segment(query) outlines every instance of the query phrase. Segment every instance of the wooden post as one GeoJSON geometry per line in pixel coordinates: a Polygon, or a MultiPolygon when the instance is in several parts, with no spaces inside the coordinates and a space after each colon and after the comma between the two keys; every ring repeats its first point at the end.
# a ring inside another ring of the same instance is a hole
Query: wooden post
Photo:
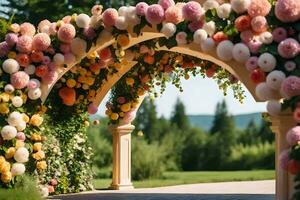
{"type": "Polygon", "coordinates": [[[276,162],[275,166],[276,170],[276,200],[287,200],[291,199],[292,196],[294,191],[294,176],[293,176],[286,171],[284,170],[280,167],[279,158],[280,152],[289,148],[290,148],[286,140],[286,134],[289,129],[296,125],[296,122],[295,122],[291,113],[282,113],[281,115],[272,117],[271,119],[272,121],[271,130],[275,133],[276,143],[276,149],[275,154],[276,158],[276,162]]]}
{"type": "Polygon", "coordinates": [[[131,180],[131,133],[134,129],[135,127],[134,126],[130,124],[120,126],[116,125],[117,126],[111,126],[110,129],[113,135],[113,172],[112,183],[110,189],[119,190],[133,189],[133,186],[131,180]]]}

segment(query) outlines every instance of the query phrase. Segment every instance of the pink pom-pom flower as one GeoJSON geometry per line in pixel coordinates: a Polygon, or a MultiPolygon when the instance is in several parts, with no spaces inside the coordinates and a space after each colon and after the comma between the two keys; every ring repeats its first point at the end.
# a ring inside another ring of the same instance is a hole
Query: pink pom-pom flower
{"type": "Polygon", "coordinates": [[[58,39],[63,42],[68,43],[70,43],[74,38],[76,34],[76,31],[74,26],[70,24],[65,24],[61,26],[58,31],[58,39]]]}
{"type": "Polygon", "coordinates": [[[113,8],[108,8],[110,9],[105,10],[102,15],[103,22],[105,25],[106,26],[114,26],[118,18],[118,12],[117,10],[113,8]]]}
{"type": "Polygon", "coordinates": [[[298,143],[300,140],[300,126],[296,126],[292,128],[287,132],[286,139],[289,145],[293,146],[297,144],[298,144],[298,143]]]}
{"type": "Polygon", "coordinates": [[[278,52],[280,56],[284,58],[289,59],[296,57],[299,53],[300,49],[300,45],[299,45],[298,41],[292,38],[288,38],[280,42],[278,46],[278,52]]]}
{"type": "Polygon", "coordinates": [[[251,0],[251,2],[248,8],[248,14],[252,17],[260,16],[264,16],[268,15],[271,9],[271,5],[268,0],[251,0]]]}
{"type": "Polygon", "coordinates": [[[171,22],[169,23],[177,24],[183,21],[183,16],[182,9],[177,6],[172,6],[168,8],[165,13],[166,22],[171,22]]]}
{"type": "Polygon", "coordinates": [[[8,44],[6,43],[8,42],[1,42],[0,45],[0,57],[2,57],[6,56],[9,52],[10,49],[8,44]]]}
{"type": "Polygon", "coordinates": [[[284,94],[290,97],[291,97],[295,96],[300,95],[300,78],[296,76],[290,76],[286,78],[282,83],[282,92],[284,92],[284,94]]]}
{"type": "Polygon", "coordinates": [[[96,114],[98,110],[98,108],[95,104],[91,103],[90,105],[89,103],[88,109],[88,113],[92,115],[92,114],[96,114]]]}
{"type": "Polygon", "coordinates": [[[36,31],[35,27],[31,24],[26,22],[26,23],[21,24],[20,27],[20,33],[23,35],[32,36],[30,37],[34,36],[34,35],[36,31]]]}
{"type": "Polygon", "coordinates": [[[276,2],[275,9],[275,14],[277,18],[283,22],[294,22],[299,20],[300,18],[300,1],[298,0],[279,0],[276,2]]]}
{"type": "Polygon", "coordinates": [[[160,4],[164,10],[168,9],[170,7],[175,5],[175,4],[174,0],[159,0],[158,2],[159,6],[160,4]]]}
{"type": "Polygon", "coordinates": [[[279,163],[281,168],[285,170],[289,169],[288,168],[289,156],[289,150],[284,150],[280,153],[279,158],[279,163]]]}
{"type": "Polygon", "coordinates": [[[140,16],[145,16],[148,8],[149,6],[147,3],[143,2],[139,2],[136,6],[136,14],[140,16]]]}
{"type": "Polygon", "coordinates": [[[11,75],[11,83],[14,87],[14,88],[18,89],[22,89],[26,87],[29,81],[29,75],[23,71],[18,71],[20,72],[17,72],[11,75]]]}
{"type": "Polygon", "coordinates": [[[182,10],[183,8],[183,15],[186,20],[193,21],[199,20],[203,15],[203,10],[201,6],[198,2],[192,1],[191,1],[187,3],[183,6],[182,10]]]}
{"type": "Polygon", "coordinates": [[[14,46],[18,41],[18,37],[17,34],[13,33],[8,33],[5,38],[5,40],[10,47],[14,46]]]}
{"type": "Polygon", "coordinates": [[[33,38],[32,42],[32,46],[33,50],[42,51],[46,50],[51,44],[51,40],[49,36],[45,33],[40,33],[36,34],[33,38]]]}
{"type": "Polygon", "coordinates": [[[276,28],[275,28],[272,33],[273,37],[273,40],[279,43],[280,42],[286,39],[287,37],[287,32],[284,28],[280,27],[276,28]]]}
{"type": "Polygon", "coordinates": [[[31,52],[32,48],[32,38],[30,36],[24,35],[20,37],[19,37],[16,48],[19,52],[23,53],[27,53],[31,52]]]}
{"type": "Polygon", "coordinates": [[[165,14],[164,10],[161,6],[157,4],[152,4],[154,5],[149,6],[148,10],[147,8],[146,17],[147,21],[152,24],[160,24],[165,18],[165,14]]]}

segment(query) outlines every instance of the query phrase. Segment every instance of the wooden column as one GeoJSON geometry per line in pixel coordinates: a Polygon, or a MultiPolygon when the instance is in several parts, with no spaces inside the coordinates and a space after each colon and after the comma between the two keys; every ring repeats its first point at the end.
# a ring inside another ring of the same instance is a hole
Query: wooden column
{"type": "Polygon", "coordinates": [[[133,189],[133,186],[131,180],[131,133],[134,129],[135,127],[134,126],[130,124],[125,124],[127,125],[117,126],[111,126],[110,129],[113,135],[113,172],[112,183],[110,189],[119,190],[133,189]]]}
{"type": "Polygon", "coordinates": [[[271,119],[272,121],[271,130],[275,133],[276,143],[276,149],[275,153],[276,159],[276,167],[275,165],[276,171],[276,200],[288,200],[292,197],[294,189],[294,176],[293,176],[286,171],[281,168],[279,162],[279,158],[280,152],[281,152],[286,149],[290,148],[286,140],[286,134],[289,129],[296,125],[296,122],[295,122],[291,113],[282,113],[281,115],[272,117],[271,119]]]}

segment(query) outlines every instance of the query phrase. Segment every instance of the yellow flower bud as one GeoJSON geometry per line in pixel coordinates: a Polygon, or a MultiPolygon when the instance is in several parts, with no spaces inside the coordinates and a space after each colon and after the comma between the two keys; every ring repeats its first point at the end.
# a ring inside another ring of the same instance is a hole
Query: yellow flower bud
{"type": "Polygon", "coordinates": [[[13,147],[9,147],[11,148],[8,148],[5,154],[5,158],[8,159],[12,158],[14,155],[16,151],[17,150],[13,147]]]}

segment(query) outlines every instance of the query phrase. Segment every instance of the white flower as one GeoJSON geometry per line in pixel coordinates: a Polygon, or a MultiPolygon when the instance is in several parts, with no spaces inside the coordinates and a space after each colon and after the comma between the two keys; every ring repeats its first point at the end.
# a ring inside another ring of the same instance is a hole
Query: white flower
{"type": "Polygon", "coordinates": [[[217,9],[219,7],[219,3],[215,0],[209,0],[205,1],[203,5],[203,9],[206,11],[212,9],[217,9]]]}
{"type": "Polygon", "coordinates": [[[187,39],[186,41],[187,35],[185,32],[180,32],[176,34],[176,40],[178,45],[182,45],[187,44],[187,39]]]}
{"type": "Polygon", "coordinates": [[[287,61],[286,63],[285,61],[284,68],[288,71],[293,71],[296,67],[296,63],[293,61],[287,61]]]}
{"type": "Polygon", "coordinates": [[[237,43],[239,44],[235,44],[233,48],[233,57],[237,62],[244,63],[250,58],[250,51],[248,47],[245,44],[241,43],[237,43]]]}
{"type": "Polygon", "coordinates": [[[199,44],[200,44],[205,40],[207,39],[208,35],[206,31],[202,29],[198,29],[195,33],[194,31],[193,39],[194,43],[199,44]]]}
{"type": "Polygon", "coordinates": [[[217,14],[219,18],[225,19],[229,17],[231,10],[231,4],[227,3],[225,3],[221,5],[217,8],[217,14]]]}
{"type": "Polygon", "coordinates": [[[16,176],[22,175],[24,174],[26,169],[24,164],[20,163],[15,163],[12,165],[11,172],[13,176],[16,176]]]}
{"type": "Polygon", "coordinates": [[[248,8],[251,3],[251,0],[231,0],[231,4],[232,8],[235,12],[240,14],[246,12],[248,8]]]}
{"type": "Polygon", "coordinates": [[[26,122],[24,121],[20,121],[20,122],[16,127],[18,132],[19,131],[20,133],[20,131],[24,131],[26,128],[26,122]]]}
{"type": "Polygon", "coordinates": [[[20,96],[16,96],[12,98],[12,102],[13,106],[17,107],[21,107],[23,104],[23,100],[20,96]]]}
{"type": "Polygon", "coordinates": [[[80,28],[85,28],[89,26],[91,20],[89,16],[86,14],[79,14],[76,18],[76,25],[80,28]]]}
{"type": "Polygon", "coordinates": [[[140,21],[140,17],[136,14],[136,7],[133,6],[129,6],[126,11],[126,20],[129,24],[134,25],[139,24],[141,20],[140,21]]]}
{"type": "Polygon", "coordinates": [[[206,23],[205,22],[202,28],[203,29],[206,31],[209,36],[213,36],[216,30],[216,27],[215,22],[211,21],[210,21],[206,23]]]}
{"type": "Polygon", "coordinates": [[[282,82],[285,80],[286,76],[283,72],[278,70],[273,70],[275,71],[270,72],[267,77],[266,80],[266,84],[271,88],[275,90],[280,90],[282,82]]]}
{"type": "Polygon", "coordinates": [[[126,17],[127,13],[127,8],[129,7],[125,6],[121,6],[118,10],[118,12],[119,16],[123,16],[126,17]]]}
{"type": "Polygon", "coordinates": [[[275,100],[270,100],[272,101],[268,101],[267,104],[266,109],[267,107],[267,112],[272,116],[276,116],[280,114],[281,110],[281,104],[280,102],[275,100]]]}
{"type": "Polygon", "coordinates": [[[232,59],[233,55],[233,47],[234,47],[233,43],[229,40],[225,40],[221,42],[220,42],[217,47],[217,50],[216,51],[219,58],[224,61],[230,61],[232,59]]]}
{"type": "Polygon", "coordinates": [[[125,17],[123,16],[119,16],[117,20],[116,19],[115,27],[120,30],[126,30],[128,26],[128,24],[125,17]]]}
{"type": "Polygon", "coordinates": [[[18,125],[22,120],[23,122],[23,115],[19,112],[15,111],[11,113],[10,114],[8,117],[7,121],[9,125],[14,126],[18,126],[18,125]]]}
{"type": "Polygon", "coordinates": [[[213,39],[212,38],[208,38],[204,40],[201,44],[201,48],[203,52],[211,52],[215,49],[216,45],[213,39]]]}
{"type": "Polygon", "coordinates": [[[273,70],[276,66],[277,62],[275,57],[272,54],[268,53],[264,53],[260,55],[258,59],[258,66],[265,72],[269,72],[273,70]]]}
{"type": "Polygon", "coordinates": [[[45,198],[49,196],[49,191],[47,186],[40,186],[40,192],[43,198],[45,198]]]}
{"type": "Polygon", "coordinates": [[[164,24],[161,30],[162,33],[168,38],[173,36],[176,32],[176,25],[172,23],[167,23],[165,24],[164,24]]]}
{"type": "Polygon", "coordinates": [[[10,140],[16,137],[17,133],[17,131],[15,127],[13,126],[7,125],[3,127],[1,131],[1,135],[4,140],[10,140]]]}
{"type": "Polygon", "coordinates": [[[71,51],[74,55],[78,56],[82,56],[86,53],[87,45],[86,41],[80,38],[76,37],[76,38],[72,40],[71,45],[71,51]]]}
{"type": "Polygon", "coordinates": [[[56,53],[53,58],[54,63],[58,65],[60,65],[64,64],[64,55],[60,53],[56,53]]]}
{"type": "Polygon", "coordinates": [[[35,66],[34,65],[30,65],[28,66],[23,70],[29,75],[33,75],[35,72],[35,66]]]}
{"type": "Polygon", "coordinates": [[[278,96],[278,95],[275,90],[274,90],[269,87],[268,86],[265,82],[261,83],[260,83],[256,86],[255,91],[258,98],[263,101],[271,100],[275,100],[278,96]]]}
{"type": "Polygon", "coordinates": [[[29,156],[29,152],[25,147],[21,147],[17,149],[14,155],[14,159],[18,162],[20,163],[24,163],[28,161],[29,156]]]}
{"type": "Polygon", "coordinates": [[[15,90],[16,89],[12,86],[14,85],[8,84],[7,84],[4,89],[5,92],[10,94],[14,92],[15,90]]]}
{"type": "Polygon", "coordinates": [[[273,41],[273,35],[269,32],[268,31],[261,33],[259,36],[259,41],[263,43],[264,44],[271,44],[273,41]]]}
{"type": "Polygon", "coordinates": [[[10,59],[5,60],[2,65],[3,70],[7,73],[10,74],[12,74],[18,71],[20,67],[19,63],[15,60],[10,58],[10,59]]]}
{"type": "Polygon", "coordinates": [[[36,100],[41,97],[41,92],[40,88],[36,88],[34,89],[30,89],[28,92],[28,97],[32,100],[36,100]]]}

